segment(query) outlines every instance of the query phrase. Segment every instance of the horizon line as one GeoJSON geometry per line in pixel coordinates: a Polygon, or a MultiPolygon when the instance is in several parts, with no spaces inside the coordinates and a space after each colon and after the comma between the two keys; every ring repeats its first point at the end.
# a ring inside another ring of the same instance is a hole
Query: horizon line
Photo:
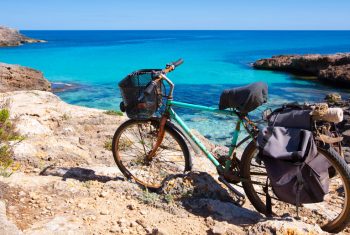
{"type": "Polygon", "coordinates": [[[350,29],[19,29],[17,30],[24,31],[350,31],[350,29]]]}

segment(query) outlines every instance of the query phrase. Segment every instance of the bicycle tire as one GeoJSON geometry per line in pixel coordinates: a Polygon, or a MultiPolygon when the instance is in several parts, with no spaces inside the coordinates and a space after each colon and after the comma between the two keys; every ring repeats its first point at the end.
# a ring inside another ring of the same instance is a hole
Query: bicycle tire
{"type": "MultiPolygon", "coordinates": [[[[155,190],[161,188],[164,180],[168,178],[171,174],[164,175],[163,179],[159,180],[160,184],[151,183],[135,175],[123,159],[120,146],[121,140],[122,135],[131,127],[137,125],[144,125],[148,124],[156,128],[159,127],[160,121],[158,118],[154,118],[146,120],[140,120],[130,119],[125,122],[119,126],[114,135],[112,142],[112,150],[114,159],[118,167],[125,177],[130,180],[133,180],[137,183],[151,190],[155,190]]],[[[173,145],[178,145],[180,149],[179,152],[181,151],[184,162],[184,166],[183,171],[177,173],[182,174],[186,172],[191,170],[191,163],[190,152],[186,142],[177,130],[172,126],[170,122],[167,122],[165,126],[165,136],[170,136],[174,141],[173,145]]],[[[141,162],[142,166],[139,166],[146,168],[146,164],[141,162]]],[[[164,167],[161,168],[164,169],[164,167]]]]}
{"type": "MultiPolygon", "coordinates": [[[[344,205],[342,210],[338,217],[331,221],[325,224],[320,227],[325,231],[332,233],[340,232],[349,224],[350,220],[350,170],[346,163],[332,147],[328,148],[329,149],[318,148],[319,152],[324,155],[331,164],[333,168],[337,170],[341,175],[343,182],[344,191],[345,195],[344,201],[344,205]]],[[[256,143],[253,141],[248,144],[243,153],[241,160],[241,172],[243,180],[242,184],[247,197],[258,212],[266,215],[266,204],[263,202],[254,188],[254,183],[251,182],[251,162],[254,156],[254,154],[257,150],[256,143]]]]}

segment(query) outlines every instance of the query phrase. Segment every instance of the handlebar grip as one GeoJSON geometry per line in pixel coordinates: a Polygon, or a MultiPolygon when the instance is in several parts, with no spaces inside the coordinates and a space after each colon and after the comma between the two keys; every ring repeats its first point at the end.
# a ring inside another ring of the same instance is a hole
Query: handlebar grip
{"type": "Polygon", "coordinates": [[[147,86],[144,91],[144,94],[149,95],[151,94],[157,84],[155,81],[151,81],[147,86]]]}
{"type": "Polygon", "coordinates": [[[146,87],[143,92],[138,99],[139,102],[142,102],[144,100],[145,96],[150,95],[152,93],[154,89],[157,85],[158,84],[154,81],[151,81],[146,87]]]}
{"type": "Polygon", "coordinates": [[[178,67],[180,65],[184,63],[184,60],[182,59],[180,59],[176,61],[171,63],[174,67],[178,67]]]}

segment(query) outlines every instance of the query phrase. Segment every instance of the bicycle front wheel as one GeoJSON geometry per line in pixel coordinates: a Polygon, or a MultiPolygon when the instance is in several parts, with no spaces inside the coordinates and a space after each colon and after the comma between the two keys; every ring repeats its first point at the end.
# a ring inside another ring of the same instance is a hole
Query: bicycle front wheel
{"type": "MultiPolygon", "coordinates": [[[[304,204],[299,209],[299,215],[304,222],[315,224],[319,224],[323,230],[333,233],[342,231],[348,224],[350,220],[350,172],[348,166],[335,150],[331,148],[327,149],[318,148],[319,153],[323,155],[327,159],[331,166],[329,169],[329,192],[325,197],[323,202],[311,204],[304,204]]],[[[263,188],[266,186],[267,173],[263,162],[257,157],[259,151],[254,142],[251,142],[246,148],[242,156],[241,163],[241,167],[243,180],[242,184],[245,192],[250,201],[257,210],[261,213],[266,214],[266,195],[263,188]]],[[[270,184],[268,188],[272,201],[272,211],[275,215],[280,216],[290,214],[296,214],[296,206],[280,201],[274,193],[270,184]]]]}
{"type": "Polygon", "coordinates": [[[134,120],[132,119],[125,122],[116,130],[112,144],[112,148],[114,159],[119,168],[126,178],[134,180],[138,183],[150,189],[157,189],[161,187],[163,183],[168,177],[183,173],[190,170],[190,155],[188,147],[181,135],[170,125],[165,124],[165,134],[163,140],[152,159],[148,161],[147,157],[157,140],[160,124],[159,119],[141,120],[134,120]]]}

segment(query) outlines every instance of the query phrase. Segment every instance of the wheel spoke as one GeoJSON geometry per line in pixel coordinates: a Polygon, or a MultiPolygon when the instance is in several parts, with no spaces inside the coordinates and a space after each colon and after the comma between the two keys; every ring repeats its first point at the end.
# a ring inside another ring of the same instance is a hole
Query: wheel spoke
{"type": "Polygon", "coordinates": [[[131,173],[135,180],[147,186],[151,186],[160,185],[164,179],[170,175],[175,174],[183,173],[186,168],[186,163],[185,159],[184,148],[187,148],[184,141],[181,142],[177,133],[166,127],[163,141],[157,150],[154,157],[149,161],[145,158],[152,149],[157,140],[158,136],[156,133],[158,132],[157,128],[152,123],[145,121],[129,121],[131,124],[125,127],[119,136],[118,144],[115,147],[117,151],[115,155],[118,156],[117,161],[127,169],[128,173],[125,173],[126,177],[131,173]]]}

